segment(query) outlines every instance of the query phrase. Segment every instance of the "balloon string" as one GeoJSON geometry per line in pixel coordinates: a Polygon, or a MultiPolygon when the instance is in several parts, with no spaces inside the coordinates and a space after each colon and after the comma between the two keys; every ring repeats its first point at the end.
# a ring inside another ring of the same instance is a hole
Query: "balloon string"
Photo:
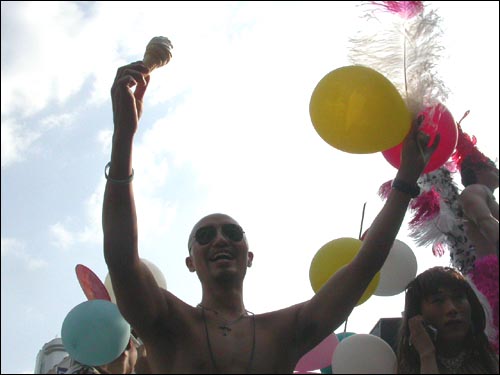
{"type": "MultiPolygon", "coordinates": [[[[365,210],[367,202],[365,202],[363,206],[363,208],[361,222],[359,235],[359,239],[361,239],[362,232],[363,226],[364,217],[365,213],[365,210]]],[[[348,316],[345,321],[344,328],[344,335],[346,332],[347,328],[348,316]]]]}
{"type": "Polygon", "coordinates": [[[363,224],[365,212],[365,210],[367,202],[365,202],[363,206],[361,222],[360,227],[359,237],[357,238],[361,239],[362,234],[363,224]]]}
{"type": "MultiPolygon", "coordinates": [[[[363,226],[364,216],[365,214],[365,210],[367,202],[365,202],[363,206],[363,208],[361,222],[359,235],[359,239],[361,239],[362,232],[363,226]]],[[[344,334],[346,334],[347,328],[348,316],[345,321],[344,328],[344,334]]]]}

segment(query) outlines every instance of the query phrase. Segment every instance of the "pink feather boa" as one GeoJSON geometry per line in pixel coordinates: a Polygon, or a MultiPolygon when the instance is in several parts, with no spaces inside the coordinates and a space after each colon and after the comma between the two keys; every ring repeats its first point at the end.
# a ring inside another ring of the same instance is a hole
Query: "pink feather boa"
{"type": "Polygon", "coordinates": [[[494,328],[495,332],[495,337],[491,342],[496,351],[497,355],[499,352],[499,273],[499,261],[497,255],[487,255],[476,260],[473,270],[470,271],[468,275],[470,279],[476,287],[487,299],[491,308],[494,328]]]}

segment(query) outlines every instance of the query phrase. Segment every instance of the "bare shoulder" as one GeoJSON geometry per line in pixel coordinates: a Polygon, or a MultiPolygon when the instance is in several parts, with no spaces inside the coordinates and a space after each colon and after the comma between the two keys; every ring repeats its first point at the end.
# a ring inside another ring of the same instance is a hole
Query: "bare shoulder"
{"type": "Polygon", "coordinates": [[[465,194],[472,193],[486,194],[490,193],[489,189],[485,186],[480,184],[472,184],[466,187],[465,187],[461,194],[465,194]]]}
{"type": "Polygon", "coordinates": [[[276,328],[281,327],[285,327],[290,328],[290,326],[296,324],[298,315],[304,303],[300,303],[281,309],[265,313],[260,314],[256,314],[256,319],[262,324],[269,325],[276,328]]]}
{"type": "Polygon", "coordinates": [[[460,195],[460,200],[463,201],[473,198],[478,198],[489,199],[493,197],[493,195],[491,191],[485,186],[480,184],[473,184],[464,188],[460,195]]]}

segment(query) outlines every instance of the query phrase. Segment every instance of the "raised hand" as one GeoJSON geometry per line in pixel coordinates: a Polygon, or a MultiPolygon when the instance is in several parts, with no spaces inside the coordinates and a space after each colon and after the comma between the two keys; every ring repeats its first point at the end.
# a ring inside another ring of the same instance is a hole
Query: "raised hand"
{"type": "Polygon", "coordinates": [[[112,86],[111,91],[112,104],[115,132],[125,132],[133,135],[137,129],[139,120],[142,114],[143,106],[143,98],[150,79],[149,70],[143,63],[139,61],[119,68],[112,86]]]}
{"type": "Polygon", "coordinates": [[[410,333],[410,337],[409,337],[411,345],[415,347],[421,357],[429,353],[434,352],[435,348],[434,344],[432,340],[426,330],[424,324],[423,317],[420,315],[416,315],[408,320],[408,324],[410,333]]]}
{"type": "Polygon", "coordinates": [[[429,161],[433,153],[439,145],[440,135],[437,134],[432,145],[429,145],[430,136],[422,131],[420,129],[424,119],[423,115],[414,120],[411,128],[403,143],[401,157],[401,162],[400,171],[404,170],[410,172],[412,178],[418,178],[429,161]]]}

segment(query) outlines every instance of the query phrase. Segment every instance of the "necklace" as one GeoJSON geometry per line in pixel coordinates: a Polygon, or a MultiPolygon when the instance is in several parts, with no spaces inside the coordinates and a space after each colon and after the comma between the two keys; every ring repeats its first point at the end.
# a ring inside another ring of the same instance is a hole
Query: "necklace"
{"type": "Polygon", "coordinates": [[[454,357],[449,358],[443,357],[438,355],[438,359],[442,366],[453,373],[460,373],[457,371],[461,369],[464,362],[466,355],[466,353],[467,352],[463,351],[454,357]]]}
{"type": "Polygon", "coordinates": [[[207,310],[212,312],[218,317],[223,320],[223,324],[217,327],[223,331],[223,336],[227,336],[230,331],[232,331],[233,330],[229,327],[238,322],[244,317],[249,315],[253,315],[253,313],[247,310],[246,310],[237,318],[231,321],[229,321],[221,317],[219,317],[219,312],[215,310],[206,307],[201,304],[198,304],[197,307],[199,307],[203,309],[203,310],[207,310]]]}
{"type": "MultiPolygon", "coordinates": [[[[255,314],[247,310],[239,317],[235,320],[231,322],[227,322],[223,325],[218,327],[218,328],[223,330],[223,335],[227,337],[227,332],[232,330],[228,327],[240,320],[245,316],[250,315],[252,316],[253,333],[252,342],[252,347],[249,362],[245,373],[249,374],[251,371],[254,355],[255,349],[256,333],[255,314]]],[[[207,344],[209,351],[212,364],[216,373],[219,373],[211,345],[208,329],[206,317],[205,310],[209,310],[212,311],[218,315],[217,311],[206,308],[203,305],[199,304],[198,307],[201,307],[204,325],[206,336],[207,344]]]]}

